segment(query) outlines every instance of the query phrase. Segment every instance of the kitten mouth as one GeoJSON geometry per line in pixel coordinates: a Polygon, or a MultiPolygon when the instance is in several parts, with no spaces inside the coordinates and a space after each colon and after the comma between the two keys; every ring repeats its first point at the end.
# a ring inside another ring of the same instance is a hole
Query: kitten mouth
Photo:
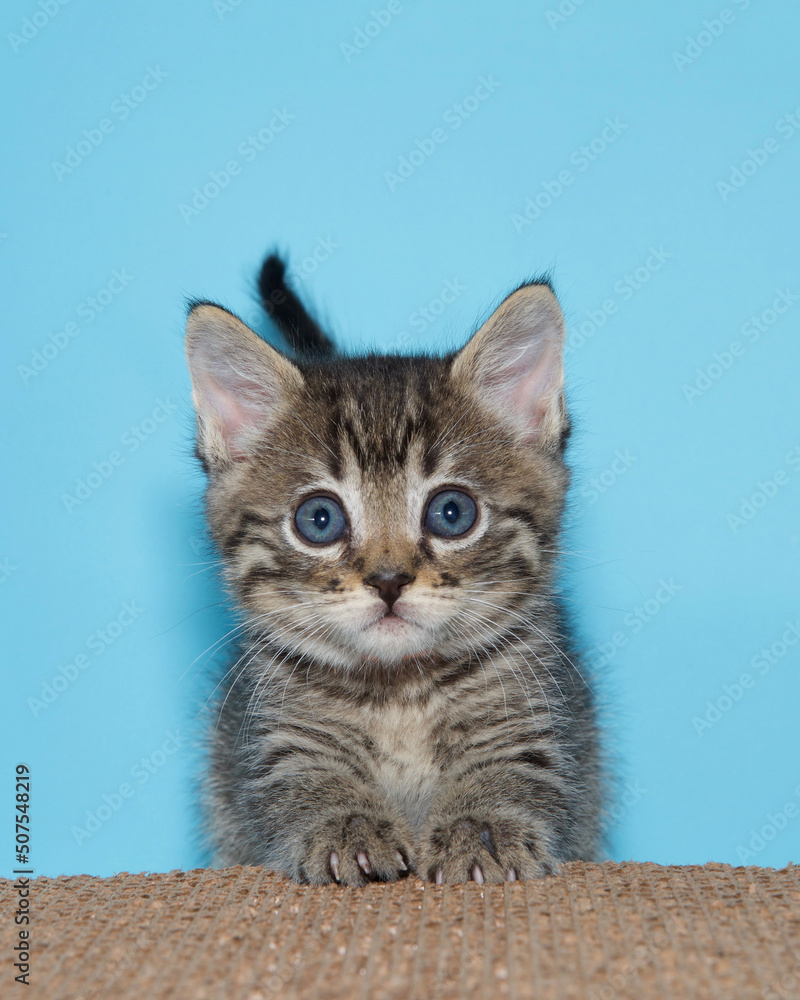
{"type": "Polygon", "coordinates": [[[387,636],[398,636],[412,632],[416,632],[420,627],[417,623],[394,611],[389,611],[373,620],[363,631],[376,633],[387,636]]]}
{"type": "Polygon", "coordinates": [[[411,625],[406,619],[395,613],[390,611],[385,614],[373,624],[373,626],[385,632],[394,632],[411,625]]]}
{"type": "Polygon", "coordinates": [[[419,657],[428,658],[432,652],[431,645],[423,627],[394,611],[389,611],[377,617],[363,629],[361,660],[365,665],[380,664],[387,667],[416,662],[419,657]]]}

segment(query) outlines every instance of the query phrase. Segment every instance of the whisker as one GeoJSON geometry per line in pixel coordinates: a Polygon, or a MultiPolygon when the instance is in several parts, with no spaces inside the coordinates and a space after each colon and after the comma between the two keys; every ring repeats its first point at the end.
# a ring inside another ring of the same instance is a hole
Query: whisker
{"type": "Polygon", "coordinates": [[[508,608],[491,602],[471,597],[468,600],[489,606],[505,613],[514,618],[524,626],[530,629],[551,646],[554,651],[570,665],[591,693],[593,693],[590,686],[580,670],[563,649],[558,646],[544,631],[540,629],[528,618],[522,616],[508,608]]]}

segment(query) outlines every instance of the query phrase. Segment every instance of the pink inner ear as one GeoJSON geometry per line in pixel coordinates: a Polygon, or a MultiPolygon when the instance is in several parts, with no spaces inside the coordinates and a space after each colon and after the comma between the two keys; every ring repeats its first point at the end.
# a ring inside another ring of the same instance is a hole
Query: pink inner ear
{"type": "Polygon", "coordinates": [[[533,398],[537,425],[549,409],[557,393],[559,360],[557,351],[548,345],[535,369],[528,376],[526,388],[529,398],[533,398]]]}
{"type": "Polygon", "coordinates": [[[564,321],[560,308],[549,286],[535,284],[518,289],[501,304],[456,357],[452,371],[456,380],[469,386],[500,419],[515,426],[524,439],[548,447],[561,438],[564,426],[562,349],[564,341],[564,321]]]}
{"type": "Polygon", "coordinates": [[[198,386],[206,407],[212,411],[214,420],[223,436],[231,457],[236,459],[245,457],[245,451],[241,446],[241,442],[247,431],[256,426],[264,411],[254,402],[247,401],[243,394],[253,387],[245,382],[239,389],[240,395],[233,389],[226,387],[206,371],[199,377],[198,386]]]}
{"type": "Polygon", "coordinates": [[[505,395],[508,403],[516,415],[522,419],[533,431],[540,426],[557,395],[558,385],[558,350],[550,343],[542,344],[531,339],[523,348],[517,348],[519,355],[512,366],[507,369],[505,395]],[[536,351],[542,352],[536,357],[536,351]],[[534,367],[529,367],[532,360],[534,367]]]}

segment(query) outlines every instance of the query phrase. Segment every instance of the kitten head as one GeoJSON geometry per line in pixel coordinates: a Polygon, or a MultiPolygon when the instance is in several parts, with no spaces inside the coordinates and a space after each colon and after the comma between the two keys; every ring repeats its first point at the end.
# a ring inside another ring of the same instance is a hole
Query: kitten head
{"type": "Polygon", "coordinates": [[[426,660],[445,661],[503,643],[522,615],[548,588],[567,480],[563,451],[568,429],[563,393],[564,317],[548,284],[530,284],[511,294],[460,351],[442,358],[393,356],[292,360],[264,342],[233,315],[210,303],[193,306],[187,324],[187,350],[197,417],[197,451],[209,474],[207,509],[211,531],[222,554],[227,582],[253,632],[271,636],[282,649],[320,665],[363,674],[378,667],[425,669],[426,660]]]}

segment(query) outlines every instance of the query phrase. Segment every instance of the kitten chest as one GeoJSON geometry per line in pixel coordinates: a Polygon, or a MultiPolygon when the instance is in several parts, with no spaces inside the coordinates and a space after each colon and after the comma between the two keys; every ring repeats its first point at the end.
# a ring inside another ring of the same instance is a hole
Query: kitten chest
{"type": "Polygon", "coordinates": [[[435,717],[430,705],[423,707],[395,705],[382,707],[370,713],[367,730],[375,749],[372,765],[376,782],[415,828],[421,826],[429,810],[431,800],[440,778],[440,769],[435,760],[434,748],[435,717]]]}

